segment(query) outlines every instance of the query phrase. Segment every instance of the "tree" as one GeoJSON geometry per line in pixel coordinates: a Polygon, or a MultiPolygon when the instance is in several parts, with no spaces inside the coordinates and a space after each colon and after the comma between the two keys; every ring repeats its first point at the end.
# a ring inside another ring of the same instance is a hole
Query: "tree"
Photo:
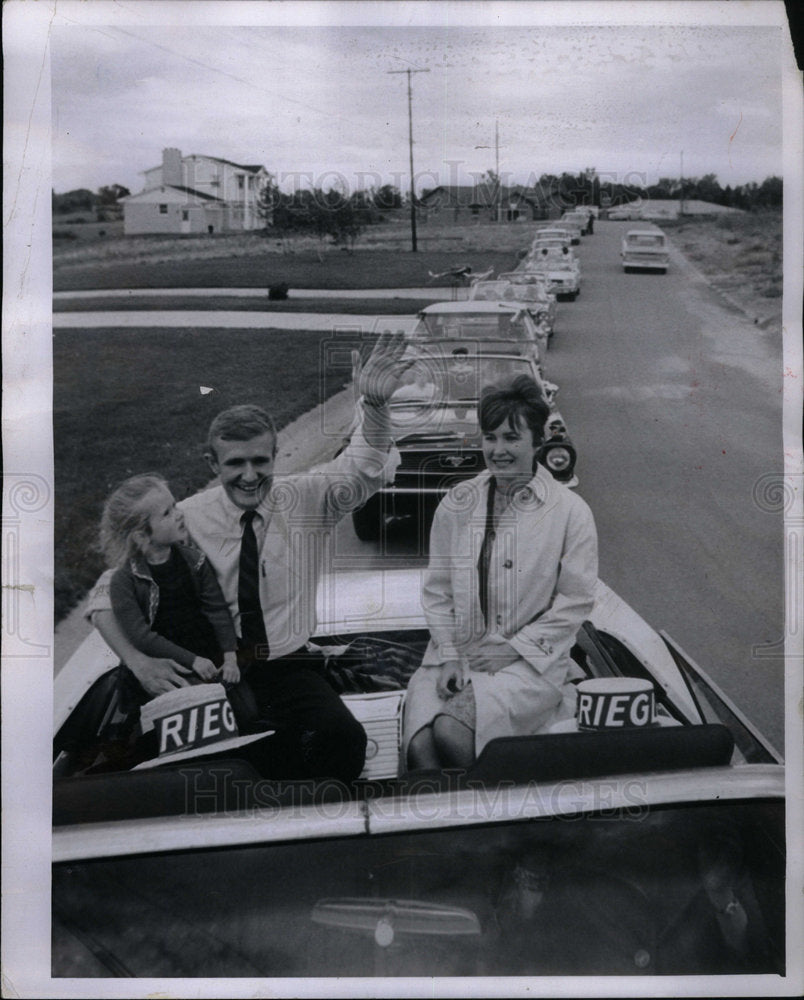
{"type": "Polygon", "coordinates": [[[63,194],[52,193],[52,206],[54,214],[68,214],[80,211],[94,212],[96,197],[89,189],[76,189],[63,194]]]}
{"type": "Polygon", "coordinates": [[[760,186],[757,195],[757,203],[762,207],[781,207],[783,200],[783,179],[777,176],[773,176],[765,179],[760,186]]]}
{"type": "Polygon", "coordinates": [[[104,186],[98,189],[97,196],[98,203],[101,205],[113,205],[117,203],[120,198],[130,195],[130,190],[124,186],[115,183],[109,186],[104,186]]]}
{"type": "Polygon", "coordinates": [[[272,226],[274,222],[274,213],[277,207],[280,203],[283,197],[280,191],[274,175],[269,174],[264,185],[258,194],[257,203],[257,212],[260,218],[264,220],[266,228],[272,226]]]}
{"type": "Polygon", "coordinates": [[[381,210],[394,209],[402,207],[402,198],[401,193],[396,186],[389,184],[385,184],[374,193],[373,200],[375,207],[381,210]]]}

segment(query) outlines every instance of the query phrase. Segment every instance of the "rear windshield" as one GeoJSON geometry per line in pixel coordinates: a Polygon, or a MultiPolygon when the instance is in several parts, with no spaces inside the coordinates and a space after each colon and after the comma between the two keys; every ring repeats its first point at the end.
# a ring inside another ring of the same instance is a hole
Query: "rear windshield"
{"type": "Polygon", "coordinates": [[[483,387],[496,384],[508,383],[520,374],[535,378],[534,367],[524,359],[516,357],[504,357],[494,358],[473,356],[459,348],[460,353],[446,356],[442,353],[428,354],[424,347],[418,361],[405,375],[403,384],[395,391],[390,400],[392,408],[418,406],[429,407],[435,404],[461,400],[477,400],[483,387]]]}
{"type": "Polygon", "coordinates": [[[663,248],[665,244],[665,236],[658,234],[641,234],[637,235],[628,235],[627,242],[629,246],[647,247],[654,248],[663,248]]]}
{"type": "Polygon", "coordinates": [[[479,339],[510,341],[524,341],[533,340],[531,330],[526,326],[523,317],[510,313],[439,313],[423,316],[421,322],[414,332],[413,339],[448,339],[452,340],[479,339]]]}

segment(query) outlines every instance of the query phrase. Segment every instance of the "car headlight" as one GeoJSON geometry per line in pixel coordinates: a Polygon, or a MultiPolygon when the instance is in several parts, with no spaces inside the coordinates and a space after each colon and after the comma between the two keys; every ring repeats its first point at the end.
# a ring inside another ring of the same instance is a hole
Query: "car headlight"
{"type": "Polygon", "coordinates": [[[557,440],[553,444],[549,439],[542,447],[539,458],[543,465],[557,478],[563,481],[571,478],[576,460],[576,451],[568,439],[557,440]]]}
{"type": "Polygon", "coordinates": [[[545,462],[548,468],[552,471],[559,472],[563,471],[569,467],[572,461],[572,457],[568,449],[561,447],[559,448],[553,448],[548,451],[545,456],[545,462]]]}

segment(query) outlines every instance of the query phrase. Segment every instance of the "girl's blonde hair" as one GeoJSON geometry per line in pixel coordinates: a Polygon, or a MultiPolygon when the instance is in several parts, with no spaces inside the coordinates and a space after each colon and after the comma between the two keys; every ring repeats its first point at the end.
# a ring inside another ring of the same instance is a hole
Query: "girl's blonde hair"
{"type": "Polygon", "coordinates": [[[162,487],[168,488],[167,481],[158,473],[147,473],[131,477],[119,485],[111,494],[105,502],[100,524],[99,542],[109,567],[115,568],[124,565],[137,550],[133,535],[136,530],[150,531],[148,514],[141,508],[142,501],[153,489],[162,487]]]}

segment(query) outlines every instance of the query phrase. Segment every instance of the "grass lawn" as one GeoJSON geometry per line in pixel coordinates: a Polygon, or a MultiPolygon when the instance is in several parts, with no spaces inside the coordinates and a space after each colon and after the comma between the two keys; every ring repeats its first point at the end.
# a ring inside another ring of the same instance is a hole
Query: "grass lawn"
{"type": "Polygon", "coordinates": [[[63,299],[54,303],[54,312],[76,312],[192,310],[196,311],[219,310],[294,313],[300,312],[317,313],[383,315],[411,315],[436,301],[450,301],[452,289],[440,289],[427,299],[355,299],[313,298],[278,300],[268,300],[267,296],[251,298],[217,296],[213,297],[201,296],[111,296],[95,299],[63,299]]]}
{"type": "Polygon", "coordinates": [[[166,476],[178,500],[208,483],[211,474],[201,455],[209,421],[219,410],[239,402],[254,402],[270,410],[280,428],[342,388],[351,378],[349,350],[358,345],[346,335],[333,342],[332,335],[311,331],[286,331],[265,335],[255,330],[133,330],[59,330],[54,337],[54,396],[53,403],[56,509],[55,532],[55,614],[57,623],[81,599],[105,566],[96,546],[96,534],[103,501],[113,487],[130,475],[154,470],[166,476]],[[214,392],[202,395],[200,387],[212,387],[214,392]]]}
{"type": "MultiPolygon", "coordinates": [[[[188,244],[184,256],[172,251],[166,260],[154,261],[143,255],[142,259],[90,261],[54,260],[53,291],[128,288],[266,287],[284,281],[292,288],[352,289],[371,288],[419,287],[427,284],[429,271],[437,273],[466,263],[477,273],[493,266],[496,272],[514,269],[517,262],[514,250],[484,250],[422,251],[415,254],[393,250],[356,250],[352,254],[329,252],[320,260],[312,250],[289,254],[268,253],[256,243],[247,255],[199,257],[188,244]]],[[[154,244],[153,254],[159,256],[159,244],[154,244]]],[[[523,246],[530,240],[522,235],[523,246]]]]}

